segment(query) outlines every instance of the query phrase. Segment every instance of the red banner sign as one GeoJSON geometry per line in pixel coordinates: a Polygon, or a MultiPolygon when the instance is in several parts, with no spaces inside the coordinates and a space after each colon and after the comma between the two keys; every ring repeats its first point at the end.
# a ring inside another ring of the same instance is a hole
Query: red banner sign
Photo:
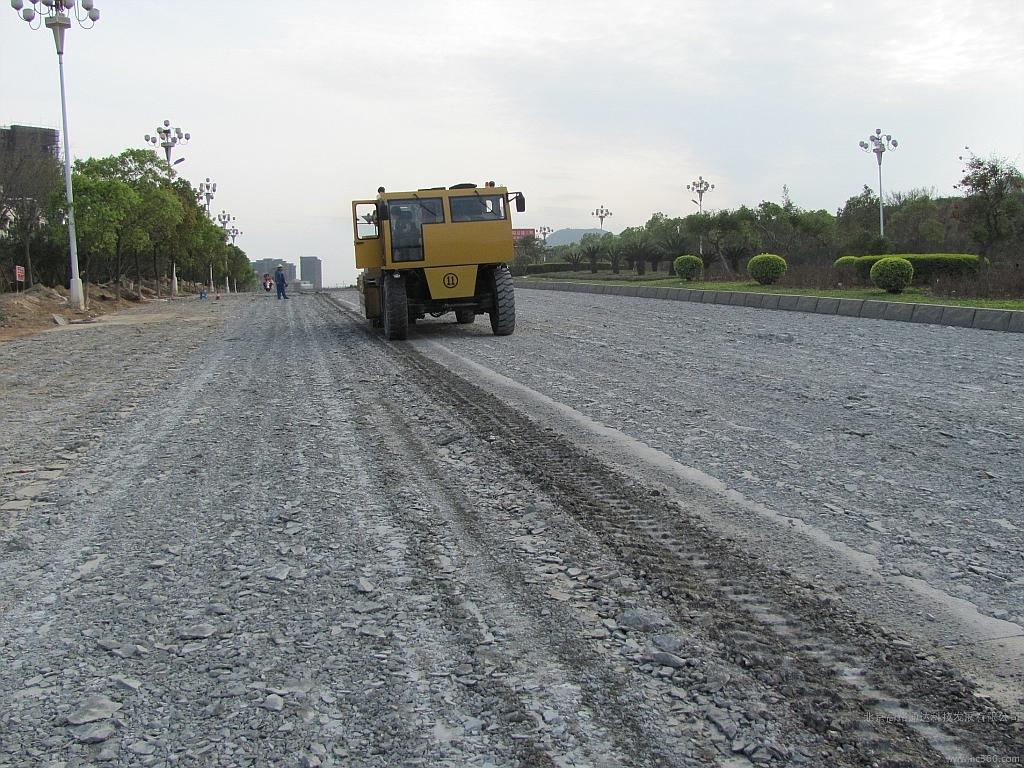
{"type": "Polygon", "coordinates": [[[25,282],[25,270],[23,266],[17,265],[15,267],[15,282],[25,282]]]}

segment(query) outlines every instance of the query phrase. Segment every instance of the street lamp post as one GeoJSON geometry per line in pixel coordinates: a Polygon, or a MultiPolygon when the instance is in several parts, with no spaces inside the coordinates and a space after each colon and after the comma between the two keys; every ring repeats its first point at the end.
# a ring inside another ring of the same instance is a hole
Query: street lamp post
{"type": "Polygon", "coordinates": [[[82,28],[89,29],[100,19],[100,13],[92,0],[28,0],[30,7],[26,7],[25,0],[11,0],[12,8],[35,30],[44,25],[53,32],[58,60],[63,134],[65,183],[71,274],[69,286],[71,303],[77,310],[85,310],[83,286],[79,271],[76,230],[75,226],[70,153],[63,58],[65,33],[71,26],[71,19],[65,11],[74,10],[74,17],[82,28]]]}
{"type": "MultiPolygon", "coordinates": [[[[235,217],[222,210],[216,217],[217,221],[224,231],[225,237],[230,237],[233,245],[235,237],[242,233],[232,223],[235,219],[235,217]]],[[[225,254],[225,293],[230,293],[230,285],[228,276],[227,261],[227,257],[225,254]]]]}
{"type": "MultiPolygon", "coordinates": [[[[244,233],[236,227],[238,226],[232,226],[230,229],[226,230],[226,234],[231,238],[232,245],[236,244],[234,239],[244,233]]],[[[231,293],[230,286],[228,285],[227,264],[225,260],[225,275],[226,291],[231,293]]],[[[237,293],[237,283],[236,281],[234,292],[237,293]]]]}
{"type": "Polygon", "coordinates": [[[884,237],[884,212],[882,182],[882,160],[885,152],[898,148],[898,142],[889,134],[883,134],[879,127],[874,133],[869,135],[868,140],[858,142],[862,151],[874,153],[877,159],[879,182],[879,205],[880,237],[884,237]]]}
{"type": "Polygon", "coordinates": [[[602,205],[601,205],[591,214],[598,218],[600,223],[600,227],[603,231],[603,222],[606,218],[610,217],[614,214],[602,205]]]}
{"type": "MultiPolygon", "coordinates": [[[[155,135],[146,134],[143,140],[154,147],[159,146],[163,148],[168,168],[168,178],[173,179],[174,175],[173,166],[182,163],[185,158],[180,158],[172,163],[171,159],[173,150],[179,144],[183,146],[188,143],[191,137],[189,132],[185,132],[179,127],[172,127],[169,120],[164,120],[162,125],[157,127],[155,135]]],[[[176,261],[172,261],[171,297],[175,298],[178,293],[178,283],[176,273],[176,261]]]]}
{"type": "Polygon", "coordinates": [[[536,229],[537,233],[542,239],[545,245],[547,238],[553,231],[551,227],[546,226],[542,226],[536,229]]]}
{"type": "MultiPolygon", "coordinates": [[[[703,210],[702,204],[704,194],[715,188],[714,184],[704,180],[701,175],[697,179],[686,185],[686,189],[696,194],[698,199],[691,201],[698,206],[698,213],[702,216],[703,210]]],[[[699,255],[703,257],[702,232],[699,232],[699,255]]]]}

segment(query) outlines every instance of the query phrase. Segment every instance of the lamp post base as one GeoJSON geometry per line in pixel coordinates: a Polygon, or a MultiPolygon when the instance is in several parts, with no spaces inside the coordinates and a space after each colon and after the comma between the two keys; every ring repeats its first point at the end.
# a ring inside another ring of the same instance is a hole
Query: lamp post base
{"type": "Polygon", "coordinates": [[[82,279],[76,277],[71,279],[69,284],[70,294],[70,302],[74,309],[80,311],[84,311],[85,307],[85,302],[82,279]]]}
{"type": "Polygon", "coordinates": [[[176,298],[178,295],[178,280],[176,274],[176,262],[172,267],[172,278],[171,283],[170,294],[172,298],[176,298]]]}

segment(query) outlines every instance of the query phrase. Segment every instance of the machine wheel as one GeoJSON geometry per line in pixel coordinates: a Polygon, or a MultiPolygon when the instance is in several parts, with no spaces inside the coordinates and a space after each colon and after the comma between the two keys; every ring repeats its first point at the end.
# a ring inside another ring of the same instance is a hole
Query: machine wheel
{"type": "Polygon", "coordinates": [[[475,321],[476,313],[472,308],[467,308],[463,309],[456,309],[455,313],[458,324],[471,324],[475,321]]]}
{"type": "Polygon", "coordinates": [[[384,334],[388,340],[403,340],[407,338],[409,321],[408,312],[408,301],[406,292],[405,281],[396,275],[388,275],[383,281],[383,305],[382,310],[384,334]]]}
{"type": "Polygon", "coordinates": [[[515,302],[513,280],[508,268],[503,265],[495,268],[492,274],[492,284],[494,301],[493,308],[489,311],[492,330],[495,335],[511,335],[515,328],[515,302]]]}

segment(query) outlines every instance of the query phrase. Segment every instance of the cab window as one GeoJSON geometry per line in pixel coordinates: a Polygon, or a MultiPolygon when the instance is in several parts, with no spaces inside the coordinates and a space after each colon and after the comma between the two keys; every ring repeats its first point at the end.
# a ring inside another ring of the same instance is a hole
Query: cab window
{"type": "Polygon", "coordinates": [[[372,203],[357,203],[355,212],[356,220],[356,232],[357,236],[360,240],[371,239],[375,239],[379,237],[379,230],[377,218],[376,204],[372,203]]]}
{"type": "Polygon", "coordinates": [[[452,197],[449,200],[453,222],[482,221],[490,221],[506,219],[505,199],[503,195],[475,195],[452,197]]]}
{"type": "Polygon", "coordinates": [[[444,213],[441,198],[414,198],[388,201],[392,246],[392,262],[420,261],[424,259],[422,226],[444,222],[444,213]]]}

